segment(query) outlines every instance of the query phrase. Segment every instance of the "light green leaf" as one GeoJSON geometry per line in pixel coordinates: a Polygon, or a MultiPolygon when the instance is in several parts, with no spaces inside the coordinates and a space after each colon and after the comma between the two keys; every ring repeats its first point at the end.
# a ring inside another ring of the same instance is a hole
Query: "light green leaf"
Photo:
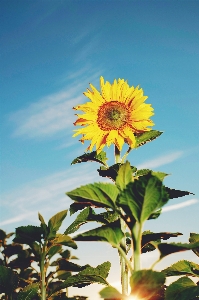
{"type": "Polygon", "coordinates": [[[113,287],[109,286],[110,287],[106,287],[99,292],[99,293],[102,299],[103,298],[104,298],[108,300],[109,299],[116,299],[114,300],[118,299],[120,300],[122,299],[122,295],[118,290],[113,287]]]}
{"type": "Polygon", "coordinates": [[[88,231],[78,235],[73,239],[76,241],[103,241],[108,242],[114,247],[118,247],[121,241],[121,240],[124,236],[124,235],[120,227],[120,222],[116,221],[107,225],[104,225],[98,228],[91,230],[88,231]]]}
{"type": "Polygon", "coordinates": [[[104,165],[106,165],[106,161],[109,159],[106,157],[106,152],[102,151],[101,152],[97,154],[97,153],[98,152],[94,151],[90,153],[85,153],[81,156],[78,157],[72,161],[71,165],[84,162],[90,161],[94,161],[104,165]]]}
{"type": "Polygon", "coordinates": [[[19,279],[18,274],[13,271],[11,271],[13,270],[4,266],[0,266],[0,294],[3,293],[4,293],[7,295],[11,295],[13,291],[17,288],[19,279]]]}
{"type": "Polygon", "coordinates": [[[34,296],[36,296],[39,289],[39,283],[35,283],[31,284],[27,286],[17,294],[17,300],[30,300],[34,298],[36,297],[34,296]]]}
{"type": "Polygon", "coordinates": [[[134,175],[135,177],[137,176],[141,176],[146,175],[150,173],[155,176],[162,181],[163,181],[165,177],[169,175],[169,174],[162,172],[157,171],[153,171],[149,169],[140,169],[142,170],[137,170],[134,175]]]}
{"type": "Polygon", "coordinates": [[[152,175],[149,172],[149,174],[139,177],[139,179],[129,183],[126,188],[126,189],[121,192],[118,198],[117,204],[122,207],[125,212],[131,219],[135,218],[136,221],[142,223],[148,219],[152,213],[161,208],[165,204],[166,204],[168,200],[168,196],[162,183],[157,177],[152,175]]]}
{"type": "Polygon", "coordinates": [[[175,263],[173,264],[169,267],[161,271],[167,276],[178,276],[185,275],[190,276],[199,277],[199,265],[195,263],[187,261],[188,260],[182,260],[175,263]]]}
{"type": "MultiPolygon", "coordinates": [[[[157,295],[161,296],[164,291],[165,276],[163,273],[154,271],[152,270],[139,270],[141,271],[134,272],[131,277],[130,279],[130,283],[132,291],[131,295],[135,295],[140,299],[148,299],[152,297],[157,295]]],[[[158,296],[157,299],[159,299],[158,296]]]]}
{"type": "Polygon", "coordinates": [[[51,246],[48,250],[48,254],[50,260],[55,254],[56,254],[60,253],[62,250],[62,246],[60,245],[55,245],[51,246]]]}
{"type": "Polygon", "coordinates": [[[65,193],[71,198],[71,199],[77,202],[84,203],[90,203],[95,206],[102,207],[107,207],[114,208],[115,206],[115,202],[119,192],[117,188],[114,184],[106,183],[95,183],[93,184],[89,184],[76,189],[70,192],[65,193]]]}
{"type": "Polygon", "coordinates": [[[163,132],[161,132],[156,130],[152,130],[144,133],[138,134],[140,135],[135,136],[136,142],[136,147],[139,147],[155,139],[160,136],[163,132]]]}
{"type": "Polygon", "coordinates": [[[69,210],[66,210],[62,211],[56,214],[50,219],[48,223],[48,227],[50,232],[49,231],[48,239],[55,237],[57,232],[59,229],[61,225],[67,214],[67,211],[69,210]]]}
{"type": "Polygon", "coordinates": [[[167,287],[165,295],[165,300],[188,300],[195,299],[195,297],[199,297],[199,286],[196,285],[190,278],[186,277],[182,277],[180,278],[167,287]]]}
{"type": "Polygon", "coordinates": [[[116,183],[117,187],[121,190],[124,190],[126,187],[128,183],[132,182],[132,170],[129,162],[127,161],[126,163],[122,164],[119,168],[118,173],[116,179],[116,183]]]}

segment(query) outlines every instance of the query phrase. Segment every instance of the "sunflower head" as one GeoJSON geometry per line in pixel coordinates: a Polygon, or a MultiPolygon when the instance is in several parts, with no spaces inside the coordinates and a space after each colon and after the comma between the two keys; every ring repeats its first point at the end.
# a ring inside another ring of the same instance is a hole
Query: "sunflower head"
{"type": "Polygon", "coordinates": [[[154,124],[149,118],[154,114],[151,104],[146,104],[145,101],[148,97],[143,95],[143,91],[138,85],[135,89],[133,86],[130,87],[127,82],[122,79],[115,80],[112,84],[109,82],[104,82],[104,78],[100,76],[101,93],[91,84],[90,85],[91,89],[89,89],[83,94],[91,100],[84,104],[76,106],[74,109],[84,111],[81,115],[77,114],[78,120],[73,124],[83,126],[82,128],[75,130],[77,132],[72,136],[82,135],[80,141],[90,140],[90,146],[86,149],[91,151],[95,145],[98,153],[107,145],[108,147],[112,144],[116,145],[119,150],[121,151],[123,144],[126,143],[133,149],[136,145],[135,135],[148,131],[149,131],[154,124]]]}

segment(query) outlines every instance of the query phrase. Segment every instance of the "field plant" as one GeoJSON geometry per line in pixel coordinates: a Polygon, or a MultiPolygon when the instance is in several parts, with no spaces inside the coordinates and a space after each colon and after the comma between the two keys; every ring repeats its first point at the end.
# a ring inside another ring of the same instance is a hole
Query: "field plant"
{"type": "Polygon", "coordinates": [[[100,81],[101,89],[100,93],[91,83],[91,89],[83,94],[91,100],[84,104],[78,105],[73,109],[83,111],[83,114],[77,114],[77,119],[74,125],[82,127],[75,130],[74,136],[80,135],[82,143],[90,141],[87,152],[73,160],[72,164],[87,162],[98,162],[100,166],[97,170],[100,177],[107,177],[107,182],[97,182],[78,187],[66,193],[73,202],[69,207],[70,215],[77,213],[76,218],[65,230],[63,234],[57,233],[67,214],[67,210],[55,214],[46,224],[43,218],[39,213],[40,226],[24,226],[16,228],[15,236],[11,244],[7,244],[7,240],[13,235],[0,230],[0,243],[2,255],[0,259],[0,287],[1,299],[12,300],[25,300],[38,299],[45,300],[86,299],[87,297],[76,296],[71,299],[68,295],[68,288],[75,286],[80,288],[93,283],[98,283],[106,286],[100,291],[101,298],[108,300],[192,300],[199,299],[199,286],[191,277],[195,277],[199,284],[199,265],[186,260],[182,260],[161,271],[154,271],[155,265],[165,257],[171,254],[191,250],[199,257],[199,234],[191,232],[188,243],[169,243],[165,241],[171,238],[181,236],[181,232],[159,232],[143,231],[143,225],[152,219],[156,219],[161,215],[162,207],[172,199],[191,194],[190,192],[169,188],[163,183],[165,178],[168,174],[148,169],[138,169],[127,160],[128,155],[133,149],[137,149],[158,138],[163,133],[150,128],[155,125],[150,118],[153,114],[153,109],[151,105],[145,103],[146,97],[139,86],[135,88],[122,79],[114,80],[113,84],[106,82],[101,76],[100,81]],[[71,254],[68,248],[76,249],[79,241],[96,241],[109,243],[117,251],[120,258],[121,293],[106,281],[111,266],[108,261],[94,268],[89,265],[81,266],[70,261],[77,258],[71,254]],[[151,262],[151,269],[141,269],[141,254],[158,249],[159,257],[157,261],[151,262]],[[114,148],[114,164],[109,167],[107,153],[102,149],[112,144],[114,148]],[[79,233],[75,232],[87,222],[98,222],[97,228],[79,233]],[[172,276],[179,276],[178,280],[167,286],[166,278],[172,276]],[[121,155],[124,144],[128,144],[128,149],[125,154],[121,155]]]}

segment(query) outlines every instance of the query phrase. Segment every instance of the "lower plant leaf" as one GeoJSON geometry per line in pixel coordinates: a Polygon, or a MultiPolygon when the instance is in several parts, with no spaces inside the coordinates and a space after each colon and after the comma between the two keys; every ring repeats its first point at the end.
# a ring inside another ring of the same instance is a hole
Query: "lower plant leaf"
{"type": "MultiPolygon", "coordinates": [[[[190,235],[189,242],[192,243],[199,242],[199,234],[194,233],[190,233],[190,235]]],[[[194,248],[192,251],[199,257],[199,246],[198,248],[194,248]]]]}
{"type": "Polygon", "coordinates": [[[116,299],[120,300],[122,299],[122,295],[118,290],[113,287],[109,286],[110,287],[106,287],[99,292],[99,293],[102,299],[103,298],[108,300],[108,299],[112,300],[110,299],[114,299],[116,300],[116,299]]]}
{"type": "Polygon", "coordinates": [[[35,284],[31,284],[27,286],[17,294],[17,300],[30,300],[34,298],[37,294],[39,289],[39,283],[33,283],[35,284]]]}
{"type": "Polygon", "coordinates": [[[160,260],[161,259],[166,256],[173,253],[189,250],[191,250],[195,249],[199,247],[199,242],[197,242],[192,244],[180,243],[169,243],[171,244],[165,243],[160,243],[155,245],[159,250],[161,254],[160,256],[160,260]]]}
{"type": "Polygon", "coordinates": [[[196,285],[190,278],[186,277],[181,277],[181,278],[174,282],[170,285],[167,287],[165,295],[165,300],[194,300],[199,297],[199,286],[196,285]]]}
{"type": "Polygon", "coordinates": [[[171,266],[167,268],[162,271],[166,276],[176,276],[185,275],[190,276],[199,277],[199,265],[195,263],[187,261],[188,260],[182,260],[175,263],[171,265],[171,266]]]}
{"type": "Polygon", "coordinates": [[[4,293],[7,295],[11,295],[13,291],[17,288],[19,280],[18,274],[12,271],[13,270],[4,266],[0,266],[0,294],[3,293],[4,293]]]}

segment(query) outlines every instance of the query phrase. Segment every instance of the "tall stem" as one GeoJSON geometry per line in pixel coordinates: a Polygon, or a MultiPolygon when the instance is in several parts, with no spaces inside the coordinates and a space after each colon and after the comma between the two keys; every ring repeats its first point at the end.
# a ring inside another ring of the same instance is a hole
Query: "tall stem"
{"type": "Polygon", "coordinates": [[[42,249],[42,252],[40,264],[41,276],[41,300],[46,300],[46,271],[45,264],[46,248],[46,244],[45,241],[42,249]]]}
{"type": "Polygon", "coordinates": [[[141,247],[142,229],[142,224],[141,224],[137,222],[136,223],[133,228],[132,232],[133,244],[133,249],[134,267],[134,271],[137,271],[141,269],[141,265],[140,261],[141,255],[141,247]]]}
{"type": "MultiPolygon", "coordinates": [[[[122,256],[120,252],[119,254],[120,256],[121,274],[121,278],[122,292],[124,295],[128,295],[128,266],[123,255],[122,256]]],[[[115,163],[121,163],[120,152],[116,145],[115,146],[115,163]]],[[[126,256],[126,238],[124,237],[121,242],[120,245],[126,256]]],[[[126,230],[126,225],[125,223],[122,219],[120,220],[121,224],[121,229],[124,234],[125,234],[126,230]]]]}

